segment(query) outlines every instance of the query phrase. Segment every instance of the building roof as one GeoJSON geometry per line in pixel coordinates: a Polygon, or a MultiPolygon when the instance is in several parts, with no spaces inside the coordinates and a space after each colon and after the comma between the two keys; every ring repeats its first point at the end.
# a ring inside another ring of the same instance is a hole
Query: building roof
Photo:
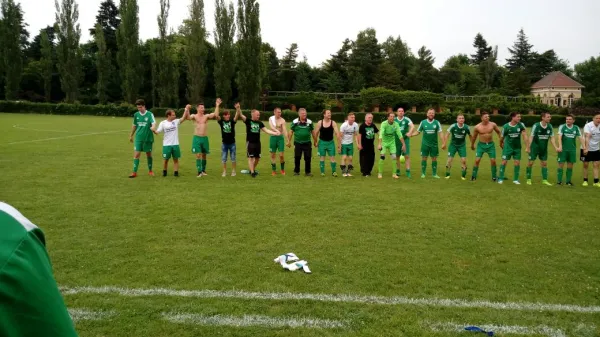
{"type": "Polygon", "coordinates": [[[584,86],[569,77],[563,73],[559,71],[554,71],[556,72],[552,72],[538,81],[534,84],[532,86],[533,89],[539,88],[554,87],[571,87],[584,88],[584,86]]]}

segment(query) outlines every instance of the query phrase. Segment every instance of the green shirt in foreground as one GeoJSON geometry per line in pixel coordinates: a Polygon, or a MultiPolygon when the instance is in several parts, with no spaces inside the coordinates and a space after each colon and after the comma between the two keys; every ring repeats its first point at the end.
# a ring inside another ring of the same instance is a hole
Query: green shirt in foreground
{"type": "Polygon", "coordinates": [[[466,138],[469,135],[471,135],[470,131],[469,126],[465,124],[461,127],[457,124],[459,123],[454,123],[449,127],[447,131],[451,134],[451,144],[455,146],[456,147],[460,147],[465,146],[466,138]]]}
{"type": "Polygon", "coordinates": [[[134,114],[133,121],[133,125],[136,126],[135,137],[135,142],[153,142],[154,138],[154,135],[151,129],[153,123],[155,123],[155,119],[151,111],[146,111],[143,115],[139,111],[134,114]]]}
{"type": "Polygon", "coordinates": [[[10,205],[0,202],[0,336],[5,337],[39,336],[50,337],[70,337],[77,336],[75,329],[53,275],[50,261],[45,248],[45,240],[43,232],[26,218],[18,211],[10,205]]]}
{"type": "Polygon", "coordinates": [[[521,122],[520,122],[513,126],[509,123],[504,125],[501,131],[501,137],[505,138],[504,141],[504,146],[513,149],[522,149],[521,142],[521,133],[526,129],[525,125],[521,122]]]}
{"type": "Polygon", "coordinates": [[[426,119],[420,122],[420,124],[417,131],[423,133],[422,146],[434,147],[437,148],[438,146],[438,133],[442,133],[442,128],[440,122],[434,119],[430,122],[426,119]]]}
{"type": "Polygon", "coordinates": [[[396,137],[399,139],[403,137],[399,124],[394,122],[390,124],[388,121],[384,121],[381,125],[380,130],[379,137],[384,145],[389,145],[394,144],[395,146],[395,141],[396,137]]]}
{"type": "Polygon", "coordinates": [[[310,119],[306,119],[306,121],[302,122],[297,118],[292,121],[291,129],[294,133],[294,143],[304,144],[311,143],[311,139],[312,133],[314,129],[314,125],[310,119]]]}
{"type": "Polygon", "coordinates": [[[553,128],[551,124],[547,124],[544,128],[539,121],[533,125],[531,133],[531,137],[533,138],[532,144],[538,147],[543,149],[547,148],[549,139],[554,136],[553,128]]]}
{"type": "Polygon", "coordinates": [[[581,137],[582,134],[578,126],[574,125],[572,127],[568,127],[565,123],[559,127],[558,133],[561,138],[562,146],[563,153],[565,151],[576,151],[577,149],[576,145],[577,139],[581,137]]]}

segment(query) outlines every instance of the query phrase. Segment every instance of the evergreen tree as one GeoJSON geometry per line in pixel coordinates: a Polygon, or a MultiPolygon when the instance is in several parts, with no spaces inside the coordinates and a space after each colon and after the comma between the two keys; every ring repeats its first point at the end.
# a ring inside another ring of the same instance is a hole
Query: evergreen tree
{"type": "Polygon", "coordinates": [[[394,38],[391,35],[382,45],[383,56],[388,62],[396,68],[398,74],[392,74],[393,71],[386,66],[380,68],[380,72],[387,68],[389,71],[387,72],[389,76],[398,76],[397,80],[390,78],[393,82],[396,82],[400,89],[405,88],[407,85],[408,76],[415,63],[415,58],[407,44],[402,41],[400,37],[394,38]]]}
{"type": "Polygon", "coordinates": [[[232,97],[232,81],[235,69],[234,56],[235,20],[234,4],[230,2],[227,7],[224,0],[215,0],[215,16],[216,28],[214,33],[215,43],[215,59],[214,76],[216,96],[221,98],[227,104],[232,97]]]}
{"type": "Polygon", "coordinates": [[[296,43],[292,43],[286,50],[285,56],[280,60],[281,68],[281,76],[283,80],[284,90],[289,91],[294,90],[297,73],[296,66],[297,68],[298,46],[296,43]]]}
{"type": "Polygon", "coordinates": [[[23,71],[23,53],[21,47],[21,29],[23,25],[23,17],[20,5],[15,3],[14,0],[2,0],[0,4],[2,19],[0,22],[0,28],[2,47],[2,69],[4,74],[5,96],[7,100],[14,100],[18,98],[19,89],[23,71]]]}
{"type": "Polygon", "coordinates": [[[104,32],[100,24],[96,24],[96,32],[95,37],[97,49],[98,49],[96,57],[97,81],[97,97],[100,104],[106,104],[108,100],[107,91],[108,91],[109,79],[113,73],[112,71],[111,54],[107,47],[106,41],[104,37],[104,32]]]}
{"type": "Polygon", "coordinates": [[[357,38],[352,45],[352,52],[349,57],[349,71],[352,76],[358,76],[359,80],[355,82],[352,89],[359,90],[363,88],[358,86],[362,81],[364,86],[369,87],[374,86],[376,73],[383,59],[380,46],[376,37],[376,32],[374,28],[369,28],[357,34],[357,38]]]}
{"type": "Polygon", "coordinates": [[[296,72],[293,91],[309,92],[312,91],[312,69],[305,58],[302,62],[298,63],[295,70],[296,72]]]}
{"type": "Polygon", "coordinates": [[[121,22],[117,31],[117,43],[118,47],[117,58],[121,80],[124,101],[133,104],[137,98],[140,88],[144,83],[139,78],[143,78],[139,38],[139,26],[138,7],[137,0],[121,0],[119,10],[121,17],[121,22]]]}
{"type": "Polygon", "coordinates": [[[518,69],[525,69],[528,65],[531,59],[532,55],[532,51],[533,45],[529,44],[527,36],[525,34],[523,29],[521,29],[518,34],[517,40],[514,44],[512,48],[507,48],[512,56],[506,60],[507,64],[507,68],[511,71],[518,69]]]}
{"type": "Polygon", "coordinates": [[[205,40],[206,36],[204,9],[204,4],[203,0],[191,0],[191,4],[189,8],[189,18],[185,21],[184,34],[187,44],[186,49],[188,72],[191,75],[187,77],[188,81],[187,87],[188,93],[188,100],[195,104],[201,102],[204,95],[207,78],[207,69],[206,65],[207,59],[207,45],[205,40]]]}
{"type": "Polygon", "coordinates": [[[42,69],[41,73],[43,81],[44,93],[44,97],[46,102],[50,102],[51,98],[52,84],[52,77],[54,69],[53,48],[53,41],[49,37],[47,30],[43,30],[41,34],[40,44],[41,46],[41,56],[40,60],[42,69]]]}
{"type": "Polygon", "coordinates": [[[479,32],[474,39],[473,47],[476,49],[476,53],[471,55],[471,63],[475,65],[479,65],[491,55],[492,51],[492,47],[487,45],[489,44],[487,42],[479,32]]]}
{"type": "Polygon", "coordinates": [[[103,33],[107,51],[109,51],[112,56],[116,55],[117,49],[117,31],[120,25],[121,21],[119,14],[119,10],[113,0],[105,0],[100,5],[100,7],[96,16],[96,25],[88,30],[92,38],[95,37],[98,30],[97,25],[99,24],[103,33]]]}
{"type": "Polygon", "coordinates": [[[260,11],[258,2],[255,0],[238,0],[237,24],[238,28],[238,65],[239,69],[238,74],[237,81],[240,99],[243,105],[248,108],[253,108],[258,105],[260,93],[262,89],[262,78],[264,74],[263,69],[264,65],[261,56],[261,49],[262,45],[260,27],[259,13],[260,11]]]}
{"type": "Polygon", "coordinates": [[[79,46],[81,31],[78,22],[79,17],[78,6],[75,0],[62,0],[62,4],[55,0],[56,14],[56,24],[55,29],[58,41],[57,50],[58,68],[62,90],[65,94],[67,103],[73,103],[78,99],[79,87],[82,78],[81,71],[81,54],[79,46]]]}

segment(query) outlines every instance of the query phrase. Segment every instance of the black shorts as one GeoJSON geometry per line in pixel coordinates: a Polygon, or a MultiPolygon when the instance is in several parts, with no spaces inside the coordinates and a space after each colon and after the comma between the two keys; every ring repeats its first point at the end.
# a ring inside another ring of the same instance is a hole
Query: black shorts
{"type": "Polygon", "coordinates": [[[583,162],[595,162],[600,161],[600,151],[589,151],[586,156],[581,148],[580,153],[580,160],[583,162]]]}
{"type": "Polygon", "coordinates": [[[247,157],[250,158],[260,158],[261,156],[261,144],[259,141],[258,143],[252,142],[248,142],[247,145],[247,157]]]}

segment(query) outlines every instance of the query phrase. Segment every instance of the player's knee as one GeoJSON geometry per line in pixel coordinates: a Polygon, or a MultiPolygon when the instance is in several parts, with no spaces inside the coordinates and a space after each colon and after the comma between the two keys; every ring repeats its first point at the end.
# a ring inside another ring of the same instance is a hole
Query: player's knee
{"type": "Polygon", "coordinates": [[[385,160],[385,155],[380,155],[380,160],[385,160]]]}
{"type": "Polygon", "coordinates": [[[395,160],[397,158],[396,154],[392,154],[391,157],[392,160],[395,160]]]}

